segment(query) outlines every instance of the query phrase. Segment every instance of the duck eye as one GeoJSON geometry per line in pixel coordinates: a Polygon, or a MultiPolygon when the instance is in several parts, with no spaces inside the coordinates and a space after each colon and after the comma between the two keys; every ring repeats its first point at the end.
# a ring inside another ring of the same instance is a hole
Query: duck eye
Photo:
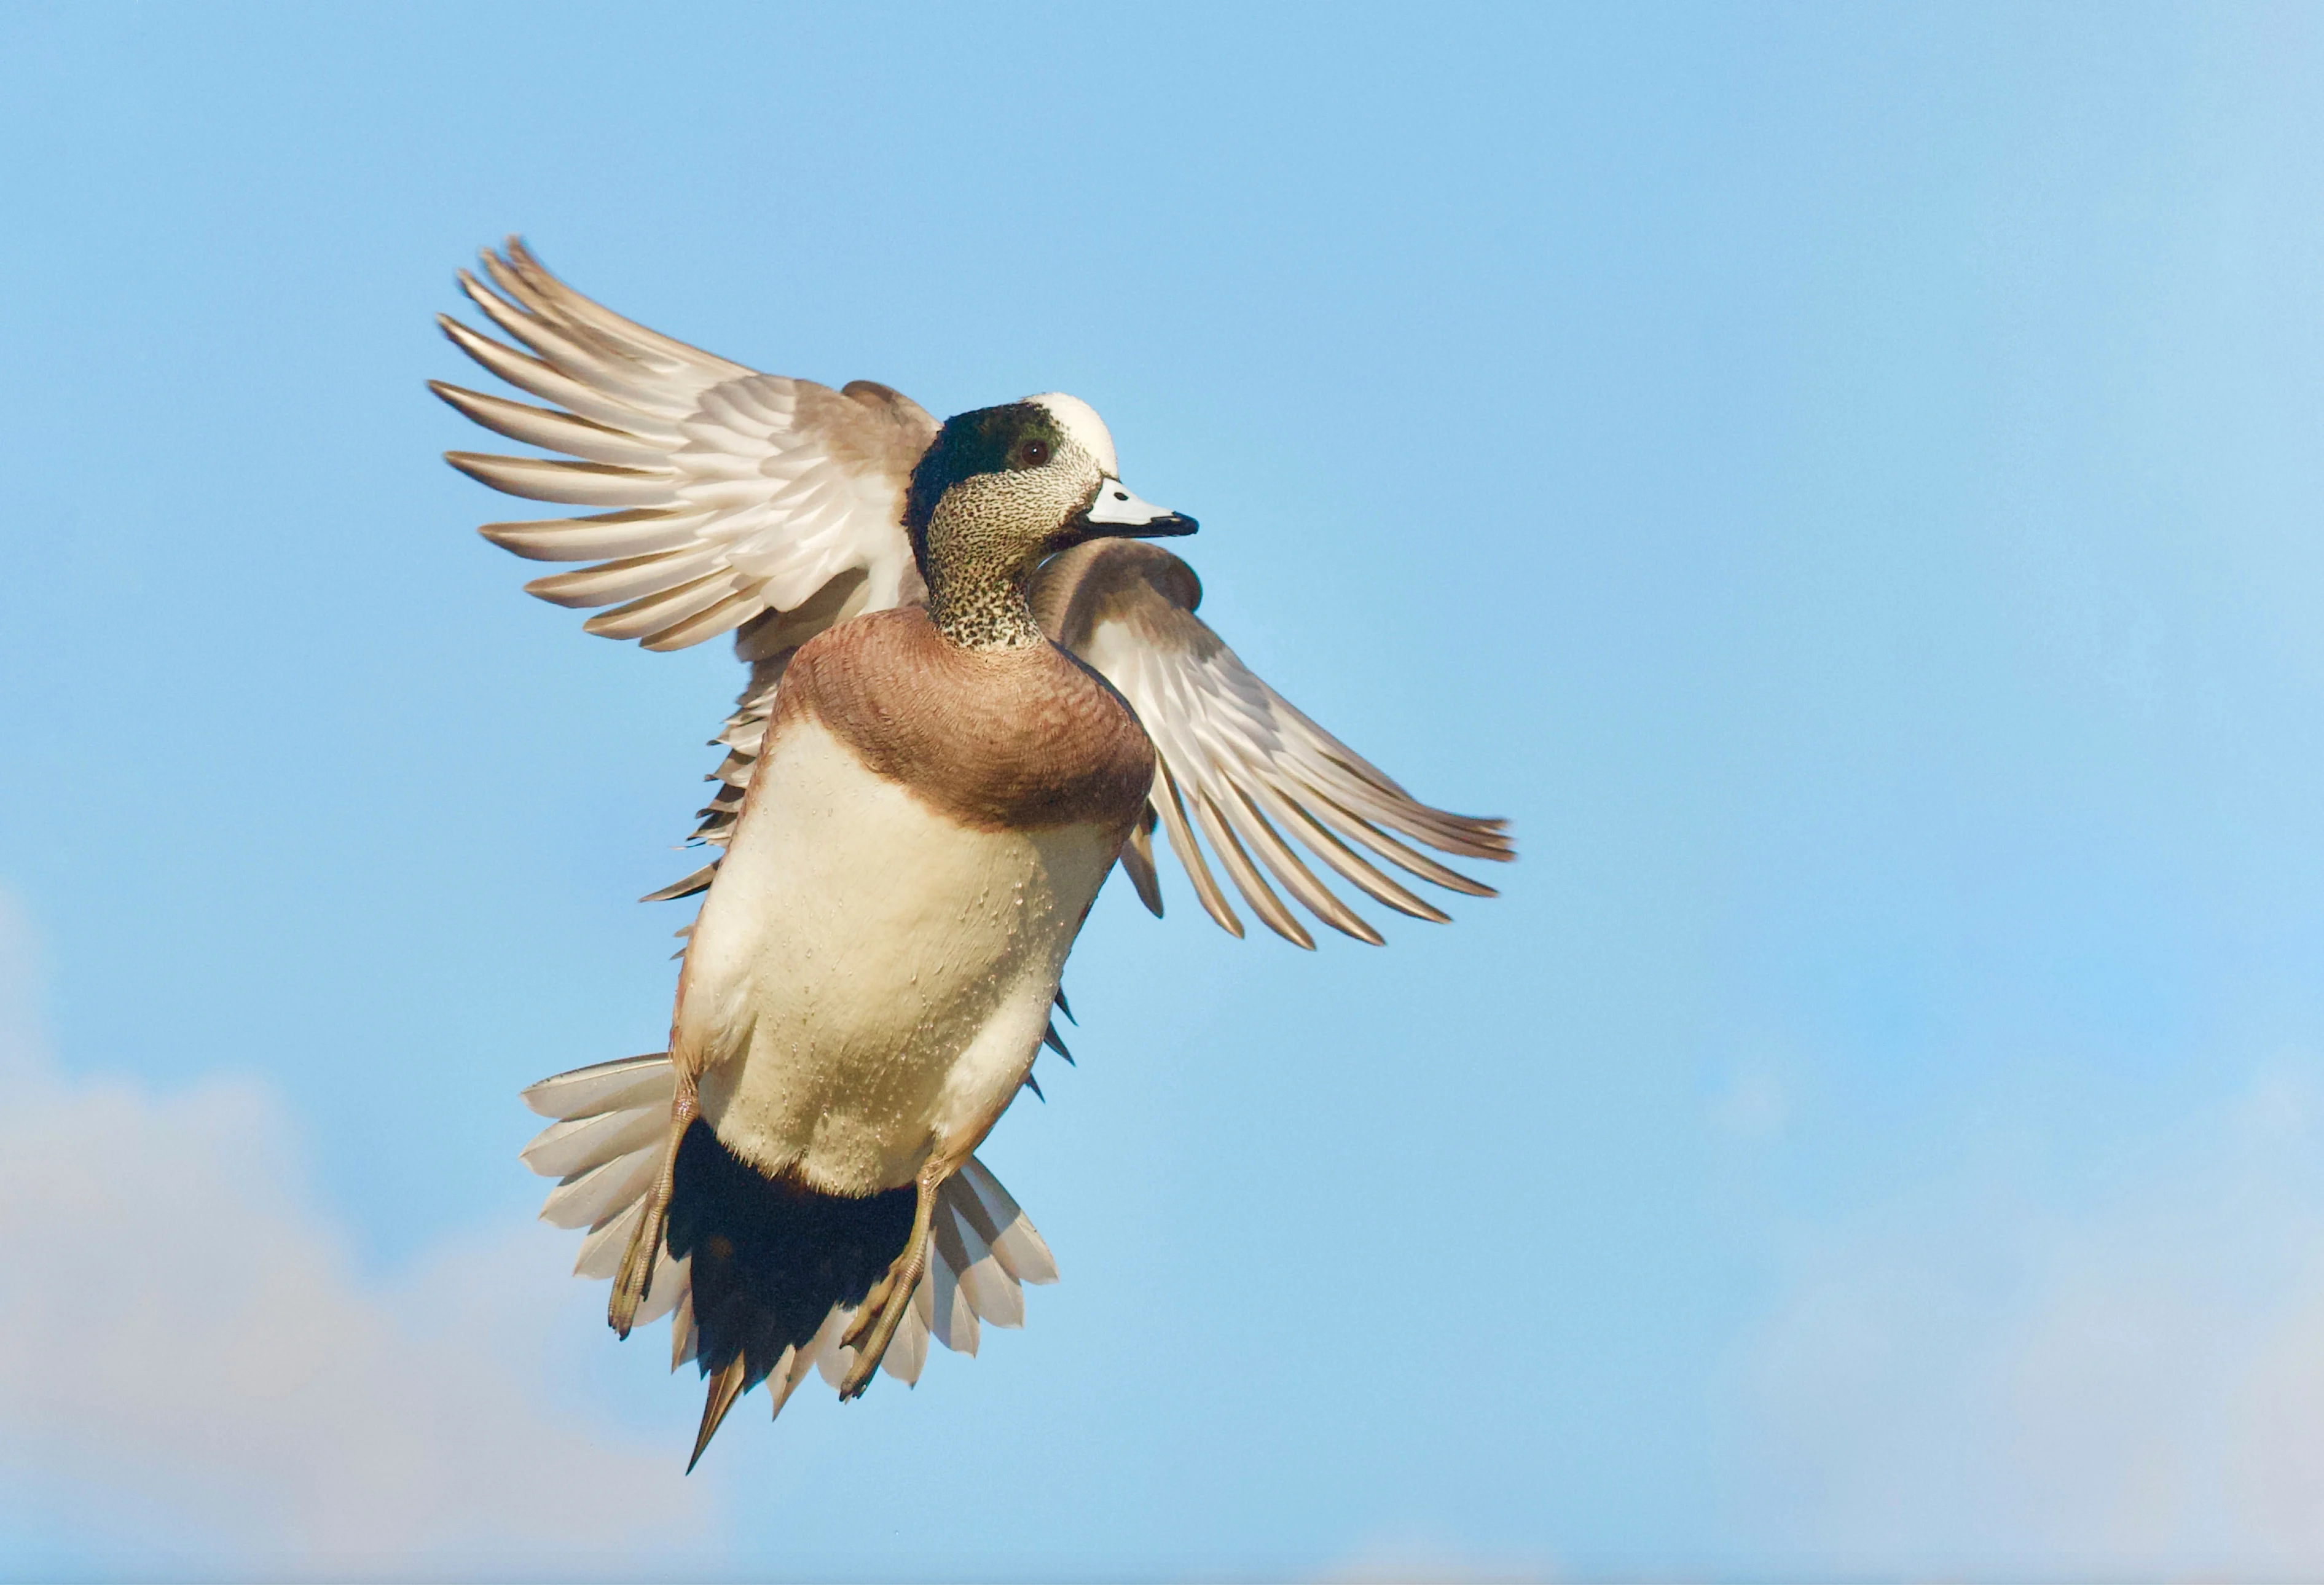
{"type": "Polygon", "coordinates": [[[1036,467],[1043,465],[1051,458],[1051,447],[1047,441],[1036,438],[1024,441],[1019,449],[1018,459],[1019,467],[1036,467]]]}

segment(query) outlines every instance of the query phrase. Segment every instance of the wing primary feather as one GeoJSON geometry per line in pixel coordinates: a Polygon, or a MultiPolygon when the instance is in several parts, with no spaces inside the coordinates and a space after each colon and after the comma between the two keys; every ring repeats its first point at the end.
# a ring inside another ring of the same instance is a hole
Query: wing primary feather
{"type": "Polygon", "coordinates": [[[556,450],[589,461],[631,466],[656,466],[663,461],[669,447],[596,421],[475,392],[440,381],[429,381],[429,389],[449,406],[483,427],[522,443],[556,450]]]}
{"type": "Polygon", "coordinates": [[[641,647],[650,651],[666,652],[686,648],[739,626],[765,608],[763,594],[756,585],[733,594],[709,608],[641,640],[641,647]]]}
{"type": "Polygon", "coordinates": [[[665,630],[715,604],[732,592],[734,574],[719,567],[692,580],[654,593],[591,618],[583,624],[585,632],[622,640],[641,638],[665,630]]]}
{"type": "Polygon", "coordinates": [[[650,595],[659,595],[695,580],[724,560],[724,548],[696,543],[643,556],[621,558],[574,572],[554,574],[529,581],[524,591],[550,603],[569,607],[592,607],[629,602],[650,595]]]}
{"type": "Polygon", "coordinates": [[[496,287],[527,312],[540,318],[559,320],[565,318],[554,310],[546,299],[537,293],[498,250],[484,246],[478,251],[479,262],[496,287]]]}
{"type": "Polygon", "coordinates": [[[1271,708],[1278,711],[1296,730],[1289,736],[1306,738],[1305,749],[1369,787],[1382,797],[1443,828],[1446,833],[1499,847],[1506,857],[1514,857],[1513,846],[1506,834],[1507,819],[1459,815],[1424,804],[1379,769],[1262,683],[1271,708]]]}
{"type": "MultiPolygon", "coordinates": [[[[1422,855],[1398,837],[1448,854],[1504,862],[1515,855],[1505,821],[1458,815],[1425,805],[1275,692],[1194,613],[1201,591],[1192,570],[1165,549],[1127,541],[1096,541],[1045,563],[1035,607],[1052,635],[1122,688],[1154,742],[1161,765],[1148,806],[1185,867],[1207,911],[1231,929],[1224,881],[1231,881],[1272,929],[1302,945],[1313,944],[1296,908],[1358,939],[1378,944],[1381,935],[1332,884],[1329,871],[1397,912],[1442,923],[1448,916],[1388,876],[1388,866],[1468,895],[1492,896],[1494,890],[1422,855]]],[[[1149,908],[1159,913],[1158,868],[1148,842],[1131,836],[1120,861],[1149,908]]]]}
{"type": "Polygon", "coordinates": [[[1056,991],[1053,997],[1054,1003],[1069,1021],[1077,1027],[1077,1020],[1072,1011],[1065,992],[1061,985],[1056,991]]]}
{"type": "Polygon", "coordinates": [[[1272,711],[1279,712],[1284,719],[1299,729],[1309,741],[1309,746],[1358,779],[1368,782],[1383,793],[1402,801],[1418,803],[1398,782],[1323,727],[1261,680],[1259,685],[1272,711]]]}
{"type": "Polygon", "coordinates": [[[552,562],[572,562],[624,558],[677,548],[693,540],[706,514],[685,510],[641,508],[577,518],[491,523],[480,526],[479,532],[490,541],[525,559],[552,562]]]}
{"type": "Polygon", "coordinates": [[[1151,830],[1157,818],[1149,795],[1148,806],[1139,826],[1134,828],[1125,844],[1120,862],[1130,879],[1141,902],[1155,917],[1164,917],[1164,908],[1151,843],[1151,830]]]}
{"type": "Polygon", "coordinates": [[[514,272],[566,318],[582,320],[643,347],[690,363],[722,378],[743,377],[753,371],[627,318],[567,285],[545,267],[521,237],[511,236],[504,244],[508,263],[514,272]]]}
{"type": "Polygon", "coordinates": [[[1409,798],[1384,794],[1360,779],[1307,776],[1302,778],[1366,817],[1451,853],[1506,862],[1515,855],[1507,835],[1464,817],[1447,815],[1409,798]]]}
{"type": "Polygon", "coordinates": [[[659,420],[595,390],[535,356],[492,339],[445,313],[436,318],[444,335],[475,362],[509,384],[587,418],[634,431],[645,424],[659,427],[659,420]]]}
{"type": "Polygon", "coordinates": [[[641,380],[638,373],[576,340],[572,334],[521,310],[493,292],[464,269],[457,279],[466,295],[504,333],[536,352],[553,366],[582,378],[617,399],[665,419],[679,418],[685,410],[650,379],[641,380]]]}
{"type": "Polygon", "coordinates": [[[1041,1045],[1056,1051],[1069,1065],[1076,1065],[1074,1059],[1055,1027],[1055,1020],[1050,1020],[1046,1027],[1041,1045]]]}
{"type": "Polygon", "coordinates": [[[1238,939],[1244,937],[1244,928],[1209,869],[1188,823],[1176,779],[1165,760],[1157,761],[1157,788],[1168,795],[1166,802],[1149,796],[1149,804],[1157,806],[1170,846],[1177,855],[1207,913],[1223,928],[1238,939]]]}
{"type": "Polygon", "coordinates": [[[1408,872],[1454,891],[1482,898],[1498,897],[1495,889],[1436,862],[1379,830],[1310,784],[1306,788],[1310,807],[1321,819],[1408,872]]]}
{"type": "Polygon", "coordinates": [[[670,506],[678,504],[674,492],[678,475],[669,468],[643,469],[584,462],[572,462],[452,451],[444,455],[449,464],[479,482],[514,496],[567,503],[609,507],[670,506]]]}
{"type": "Polygon", "coordinates": [[[1270,783],[1261,779],[1250,789],[1306,846],[1347,880],[1377,900],[1408,916],[1436,923],[1451,923],[1450,917],[1395,882],[1351,851],[1341,839],[1296,803],[1286,797],[1270,783]]]}
{"type": "Polygon", "coordinates": [[[1305,950],[1314,950],[1314,939],[1258,872],[1223,815],[1206,790],[1196,788],[1193,809],[1205,836],[1239,889],[1265,923],[1285,938],[1305,950]]]}
{"type": "Polygon", "coordinates": [[[636,360],[636,348],[567,313],[540,293],[494,250],[484,249],[479,253],[480,262],[494,287],[527,315],[558,327],[584,346],[604,355],[628,361],[636,360]]]}
{"type": "Polygon", "coordinates": [[[1385,945],[1385,939],[1313,874],[1270,825],[1243,786],[1231,779],[1227,789],[1234,800],[1225,811],[1236,831],[1248,839],[1260,860],[1284,887],[1323,921],[1350,936],[1373,945],[1385,945]]]}

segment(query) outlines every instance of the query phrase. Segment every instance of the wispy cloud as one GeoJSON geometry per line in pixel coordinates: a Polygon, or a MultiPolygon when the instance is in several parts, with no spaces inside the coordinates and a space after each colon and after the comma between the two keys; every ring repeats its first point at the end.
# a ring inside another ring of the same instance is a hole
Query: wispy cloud
{"type": "Polygon", "coordinates": [[[1955,1178],[1807,1237],[1795,1253],[1788,1289],[1750,1355],[1748,1400],[1738,1442],[1748,1522],[1763,1545],[1885,1564],[1980,1560],[2021,1568],[2191,1567],[2307,1575],[2324,1561],[2324,1064],[2284,1058],[2257,1066],[2239,1098],[2185,1120],[2175,1136],[2092,1193],[2076,1193],[2021,1157],[1963,1167],[1955,1178]]]}
{"type": "Polygon", "coordinates": [[[60,1073],[25,1009],[26,954],[20,924],[0,917],[0,1478],[20,1516],[32,1512],[97,1567],[107,1558],[166,1558],[197,1571],[242,1563],[301,1570],[517,1566],[669,1553],[704,1506],[665,1447],[646,1448],[540,1402],[522,1362],[534,1322],[575,1296],[558,1263],[568,1252],[516,1229],[442,1248],[392,1282],[361,1276],[298,1166],[292,1123],[265,1089],[246,1081],[212,1082],[169,1093],[121,1079],[86,1082],[60,1073]]]}

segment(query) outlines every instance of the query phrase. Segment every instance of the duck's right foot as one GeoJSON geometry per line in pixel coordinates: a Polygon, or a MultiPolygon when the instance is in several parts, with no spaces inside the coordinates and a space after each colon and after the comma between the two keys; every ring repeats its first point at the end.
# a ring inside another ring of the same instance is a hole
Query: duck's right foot
{"type": "Polygon", "coordinates": [[[674,1174],[678,1147],[688,1126],[700,1115],[694,1086],[681,1078],[672,1107],[672,1117],[661,1166],[646,1201],[641,1219],[629,1241],[609,1299],[608,1323],[622,1340],[632,1332],[638,1309],[649,1295],[652,1274],[664,1240],[674,1187],[674,1174]]]}

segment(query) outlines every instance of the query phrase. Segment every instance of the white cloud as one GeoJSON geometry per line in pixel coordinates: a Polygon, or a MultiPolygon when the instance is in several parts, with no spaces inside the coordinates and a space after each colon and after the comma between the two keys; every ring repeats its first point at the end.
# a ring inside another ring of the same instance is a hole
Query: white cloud
{"type": "Polygon", "coordinates": [[[1803,1240],[1785,1295],[1751,1356],[1749,1401],[1740,1427],[1749,1525],[1763,1546],[1884,1567],[1979,1562],[2052,1571],[2127,1564],[2313,1574],[2324,1560],[2324,1181],[2319,1181],[2316,1064],[2281,1061],[2261,1067],[2236,1103],[2183,1120],[2173,1142],[2092,1194],[2019,1161],[1967,1169],[1906,1206],[1886,1206],[1803,1240]]]}
{"type": "Polygon", "coordinates": [[[337,1230],[313,1212],[282,1110],[261,1086],[237,1080],[164,1093],[120,1079],[86,1083],[58,1073],[25,1013],[23,933],[0,898],[0,1083],[9,1097],[0,1138],[0,1505],[51,1534],[87,1538],[89,1556],[173,1558],[198,1570],[263,1559],[280,1568],[366,1571],[435,1560],[462,1568],[581,1560],[596,1568],[682,1546],[706,1506],[668,1446],[644,1446],[539,1403],[524,1355],[547,1317],[576,1296],[559,1265],[570,1251],[521,1229],[444,1248],[392,1283],[361,1278],[337,1230]]]}

